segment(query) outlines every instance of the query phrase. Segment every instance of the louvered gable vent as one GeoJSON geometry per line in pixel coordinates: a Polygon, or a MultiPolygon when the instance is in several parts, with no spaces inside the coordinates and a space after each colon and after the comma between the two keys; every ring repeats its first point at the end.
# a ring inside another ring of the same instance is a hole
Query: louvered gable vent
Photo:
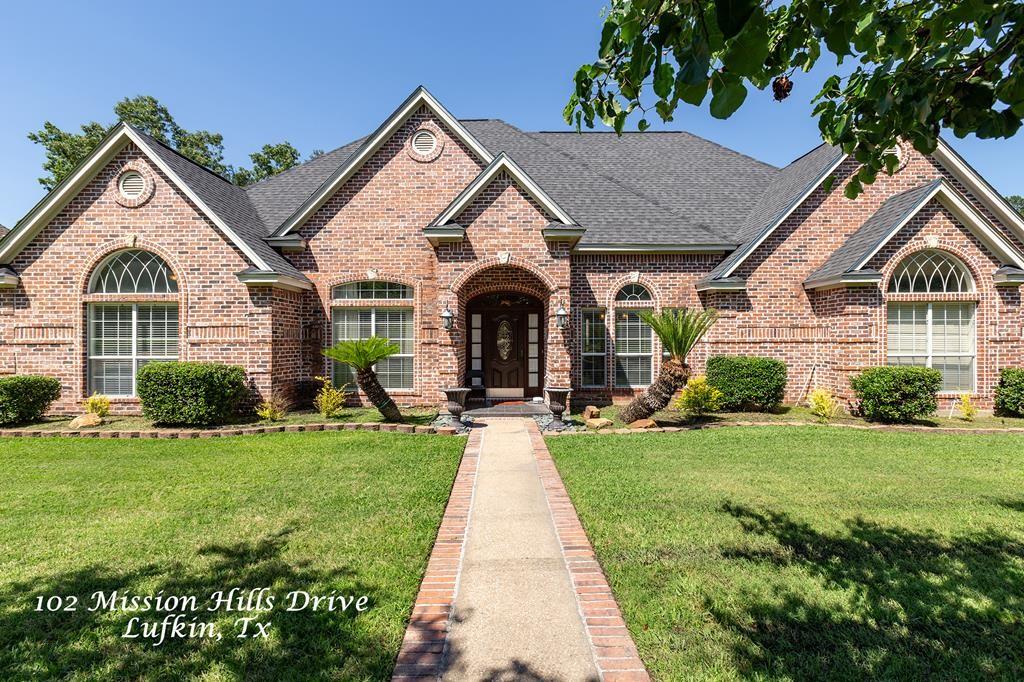
{"type": "Polygon", "coordinates": [[[141,174],[134,172],[128,172],[121,176],[119,187],[122,195],[129,199],[135,199],[142,195],[145,188],[145,181],[141,174]]]}
{"type": "Polygon", "coordinates": [[[436,147],[436,140],[433,134],[428,131],[422,130],[415,133],[411,142],[413,150],[420,155],[426,156],[432,154],[436,147]]]}

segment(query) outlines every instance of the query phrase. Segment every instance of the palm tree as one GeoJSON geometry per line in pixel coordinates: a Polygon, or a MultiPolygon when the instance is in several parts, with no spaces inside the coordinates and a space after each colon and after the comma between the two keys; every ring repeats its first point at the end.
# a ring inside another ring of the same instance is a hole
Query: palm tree
{"type": "Polygon", "coordinates": [[[641,313],[641,318],[657,335],[669,357],[663,361],[658,378],[641,395],[637,397],[621,412],[620,417],[627,424],[641,419],[645,419],[667,406],[675,392],[685,386],[690,376],[690,369],[686,361],[687,355],[717,320],[718,316],[714,309],[692,310],[685,308],[678,310],[666,310],[656,314],[648,310],[641,313]]]}
{"type": "Polygon", "coordinates": [[[388,422],[402,422],[403,418],[395,402],[381,385],[374,370],[376,364],[400,351],[399,346],[385,338],[373,336],[366,339],[341,341],[322,352],[327,357],[355,369],[357,385],[388,422]]]}

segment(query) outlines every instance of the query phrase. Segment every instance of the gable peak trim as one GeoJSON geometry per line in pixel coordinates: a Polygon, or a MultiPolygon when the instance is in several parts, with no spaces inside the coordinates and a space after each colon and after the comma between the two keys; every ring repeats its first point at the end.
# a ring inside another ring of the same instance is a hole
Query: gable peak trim
{"type": "Polygon", "coordinates": [[[491,163],[495,157],[423,86],[419,85],[366,140],[344,164],[333,172],[323,184],[307,198],[285,222],[274,231],[271,237],[281,237],[299,227],[321,207],[402,125],[423,106],[427,107],[439,120],[485,164],[491,163]]]}

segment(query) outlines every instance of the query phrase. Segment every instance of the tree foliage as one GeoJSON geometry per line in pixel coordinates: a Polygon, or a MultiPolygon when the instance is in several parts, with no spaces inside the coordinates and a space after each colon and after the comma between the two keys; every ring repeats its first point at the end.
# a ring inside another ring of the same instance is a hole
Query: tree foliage
{"type": "Polygon", "coordinates": [[[1006,197],[1007,201],[1011,204],[1012,207],[1020,213],[1024,214],[1024,196],[1018,195],[1011,195],[1006,197]]]}
{"type": "MultiPolygon", "coordinates": [[[[165,106],[152,96],[142,95],[120,101],[113,107],[116,119],[127,123],[200,165],[239,185],[246,185],[269,177],[298,164],[300,153],[288,142],[264,146],[261,151],[250,154],[253,169],[237,168],[225,163],[224,156],[223,135],[206,130],[187,130],[178,124],[165,106]]],[[[66,131],[47,120],[40,130],[27,134],[30,140],[45,147],[46,157],[42,167],[46,174],[38,180],[49,191],[65,177],[97,146],[111,127],[94,121],[80,125],[80,132],[66,131]]]]}
{"type": "Polygon", "coordinates": [[[639,113],[638,129],[647,129],[652,114],[671,122],[680,103],[701,106],[707,99],[711,115],[728,119],[745,101],[751,88],[763,90],[770,86],[777,101],[788,97],[800,73],[807,71],[830,54],[838,66],[851,59],[854,66],[836,69],[813,99],[823,139],[851,154],[863,165],[847,186],[847,196],[854,197],[881,172],[893,172],[899,160],[888,151],[903,137],[922,153],[934,152],[941,127],[960,137],[973,133],[985,139],[1015,135],[1024,116],[1024,69],[1020,58],[1024,50],[1024,3],[1001,0],[761,0],[612,0],[602,31],[597,61],[582,66],[575,75],[575,88],[563,116],[579,128],[602,121],[621,133],[630,114],[639,113]]]}
{"type": "Polygon", "coordinates": [[[395,402],[379,382],[374,369],[377,363],[400,352],[400,347],[386,338],[373,336],[365,339],[340,341],[330,348],[324,350],[322,354],[333,360],[349,366],[355,370],[357,385],[388,422],[402,422],[402,416],[395,402]]]}

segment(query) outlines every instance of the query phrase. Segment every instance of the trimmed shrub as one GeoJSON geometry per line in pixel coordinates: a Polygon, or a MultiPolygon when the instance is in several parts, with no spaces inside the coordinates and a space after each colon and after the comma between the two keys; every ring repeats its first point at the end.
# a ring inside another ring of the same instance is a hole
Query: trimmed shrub
{"type": "Polygon", "coordinates": [[[722,392],[721,409],[725,411],[772,411],[782,404],[787,380],[787,370],[784,362],[773,358],[746,356],[714,356],[708,359],[706,373],[709,383],[722,392]]]}
{"type": "Polygon", "coordinates": [[[313,401],[314,407],[324,418],[333,418],[337,416],[344,410],[346,403],[348,397],[346,393],[349,384],[344,384],[339,388],[334,386],[329,377],[316,377],[322,384],[320,389],[313,401]]]}
{"type": "Polygon", "coordinates": [[[176,426],[207,426],[223,424],[245,407],[249,407],[251,395],[247,385],[245,372],[241,367],[209,363],[185,362],[156,362],[147,364],[139,370],[137,380],[137,392],[143,408],[143,415],[157,424],[176,426]]]}
{"type": "Polygon", "coordinates": [[[851,378],[851,385],[860,403],[860,412],[867,420],[894,423],[908,422],[933,414],[937,409],[937,394],[941,385],[941,373],[937,370],[925,367],[899,366],[884,366],[869,369],[851,378]]]}
{"type": "Polygon", "coordinates": [[[700,417],[719,410],[722,392],[710,385],[705,376],[689,377],[686,387],[682,390],[675,406],[685,414],[691,417],[700,417]]]}
{"type": "Polygon", "coordinates": [[[827,388],[816,388],[810,394],[808,400],[808,406],[811,412],[817,419],[821,423],[828,423],[837,418],[842,412],[842,406],[839,400],[827,388]]]}
{"type": "Polygon", "coordinates": [[[21,424],[38,420],[46,411],[52,402],[60,398],[61,386],[59,380],[50,377],[34,376],[8,376],[0,379],[0,426],[21,424]]]}
{"type": "Polygon", "coordinates": [[[1024,416],[1024,368],[1004,368],[1000,373],[1000,380],[995,393],[995,405],[997,410],[1005,414],[1020,416],[1024,416]]]}
{"type": "Polygon", "coordinates": [[[96,415],[103,419],[110,415],[111,403],[109,397],[96,393],[94,393],[83,402],[87,413],[96,415]]]}

